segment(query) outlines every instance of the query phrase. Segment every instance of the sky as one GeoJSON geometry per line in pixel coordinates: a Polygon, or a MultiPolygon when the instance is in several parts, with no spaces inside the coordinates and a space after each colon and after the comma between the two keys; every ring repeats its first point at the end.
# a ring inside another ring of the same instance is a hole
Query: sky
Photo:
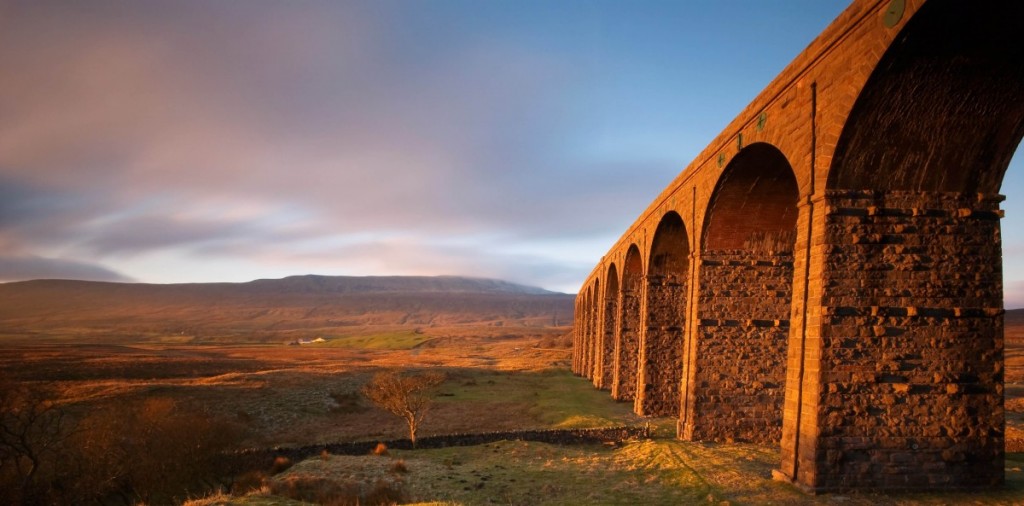
{"type": "MultiPolygon", "coordinates": [[[[596,263],[641,211],[758,93],[846,7],[847,1],[690,0],[686,1],[520,0],[217,1],[0,1],[0,281],[59,278],[160,283],[239,281],[302,274],[347,275],[462,275],[502,279],[574,293],[596,263]]],[[[1024,224],[1024,206],[1014,204],[1015,190],[1024,186],[1024,158],[1013,162],[1002,191],[1009,196],[1003,225],[1006,308],[1024,306],[1024,224]]]]}

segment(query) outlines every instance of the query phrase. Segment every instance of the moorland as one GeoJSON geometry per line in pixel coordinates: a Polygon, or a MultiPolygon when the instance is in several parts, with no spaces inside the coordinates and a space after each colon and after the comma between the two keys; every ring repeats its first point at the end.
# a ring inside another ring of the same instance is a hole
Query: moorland
{"type": "MultiPolygon", "coordinates": [[[[699,443],[676,441],[672,419],[643,419],[569,371],[572,297],[504,283],[459,278],[433,279],[299,277],[236,285],[131,285],[52,281],[0,285],[0,377],[9,390],[23,393],[1,399],[33,399],[62,416],[66,436],[45,451],[34,482],[23,490],[41,503],[174,504],[351,504],[439,502],[446,504],[944,504],[956,503],[1017,504],[1024,502],[1024,453],[1007,453],[1005,488],[972,493],[895,495],[837,494],[810,496],[770,478],[779,450],[765,445],[699,443]],[[421,426],[421,436],[502,431],[650,425],[650,436],[610,442],[566,445],[509,439],[468,446],[415,449],[381,448],[368,455],[321,454],[305,460],[280,459],[258,469],[231,458],[243,450],[325,445],[338,442],[398,440],[408,435],[401,420],[369,403],[359,391],[375,373],[388,370],[443,372],[446,379],[433,393],[433,406],[421,426]]],[[[1024,311],[1008,311],[1006,318],[1006,399],[1008,451],[1020,451],[1024,431],[1024,311]]],[[[7,487],[8,500],[25,500],[7,487]]]]}

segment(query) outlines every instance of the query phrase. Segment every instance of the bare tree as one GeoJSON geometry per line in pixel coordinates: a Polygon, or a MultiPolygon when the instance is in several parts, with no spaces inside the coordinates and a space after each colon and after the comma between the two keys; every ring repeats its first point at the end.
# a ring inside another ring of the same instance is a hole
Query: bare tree
{"type": "MultiPolygon", "coordinates": [[[[26,503],[41,502],[52,476],[40,476],[45,467],[52,468],[57,462],[66,441],[74,431],[64,410],[48,399],[45,392],[6,382],[0,382],[0,499],[26,503]]],[[[54,469],[46,469],[52,474],[54,469]]]]}
{"type": "Polygon", "coordinates": [[[444,374],[437,372],[428,372],[417,374],[405,374],[392,371],[378,373],[362,389],[363,394],[372,402],[379,407],[405,420],[408,426],[412,445],[416,446],[416,436],[418,427],[428,411],[433,398],[432,389],[445,381],[444,374]]]}

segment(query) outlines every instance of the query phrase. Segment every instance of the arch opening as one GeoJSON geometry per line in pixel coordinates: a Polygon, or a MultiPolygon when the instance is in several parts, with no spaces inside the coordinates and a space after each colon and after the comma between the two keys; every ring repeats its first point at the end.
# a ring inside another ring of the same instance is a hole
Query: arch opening
{"type": "Polygon", "coordinates": [[[620,288],[620,315],[617,332],[614,376],[611,395],[614,399],[629,401],[634,400],[636,395],[639,352],[641,306],[643,267],[639,249],[634,243],[627,252],[623,267],[622,282],[620,288]]]}
{"type": "Polygon", "coordinates": [[[636,412],[646,416],[661,416],[676,415],[681,411],[680,384],[683,373],[683,350],[686,316],[689,269],[689,240],[682,218],[675,212],[668,212],[662,218],[654,234],[650,255],[647,279],[646,330],[644,334],[640,360],[639,389],[635,404],[636,412]]]}
{"type": "Polygon", "coordinates": [[[732,160],[717,183],[705,215],[697,298],[697,324],[691,356],[685,360],[694,364],[685,396],[684,418],[679,421],[685,438],[700,440],[727,440],[778,442],[781,438],[793,276],[793,248],[796,236],[798,188],[794,173],[786,157],[773,145],[759,143],[748,146],[732,160]]]}

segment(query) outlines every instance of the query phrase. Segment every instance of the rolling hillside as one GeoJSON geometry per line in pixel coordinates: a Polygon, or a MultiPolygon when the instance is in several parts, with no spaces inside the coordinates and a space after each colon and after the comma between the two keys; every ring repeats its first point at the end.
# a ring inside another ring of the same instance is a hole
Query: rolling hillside
{"type": "Polygon", "coordinates": [[[496,280],[455,277],[335,277],[310,275],[239,283],[183,284],[164,285],[56,280],[40,280],[0,284],[0,339],[21,338],[68,338],[83,337],[116,340],[151,340],[188,342],[217,341],[271,341],[311,335],[342,336],[360,332],[367,327],[427,327],[473,325],[502,326],[558,326],[571,324],[574,296],[496,280]]]}

